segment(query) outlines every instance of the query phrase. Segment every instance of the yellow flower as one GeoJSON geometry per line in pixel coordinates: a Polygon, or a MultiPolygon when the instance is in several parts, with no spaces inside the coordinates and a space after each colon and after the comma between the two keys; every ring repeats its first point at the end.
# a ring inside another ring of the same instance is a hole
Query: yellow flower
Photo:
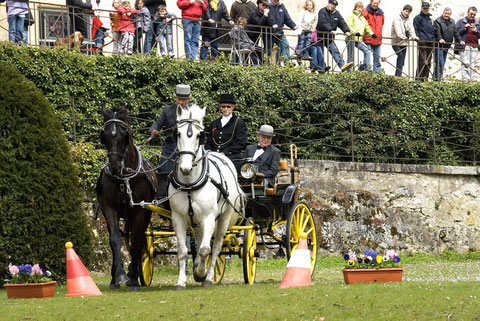
{"type": "Polygon", "coordinates": [[[383,259],[382,261],[382,256],[378,255],[376,257],[376,262],[378,263],[382,263],[383,259]]]}
{"type": "Polygon", "coordinates": [[[353,260],[348,260],[347,262],[348,266],[352,267],[353,266],[355,265],[355,261],[353,260]]]}

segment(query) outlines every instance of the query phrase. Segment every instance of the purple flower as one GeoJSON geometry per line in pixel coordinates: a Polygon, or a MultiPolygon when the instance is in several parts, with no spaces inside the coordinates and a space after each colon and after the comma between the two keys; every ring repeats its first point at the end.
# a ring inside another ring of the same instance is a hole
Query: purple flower
{"type": "Polygon", "coordinates": [[[369,264],[371,260],[367,257],[364,259],[364,263],[368,264],[368,262],[369,264]]]}
{"type": "Polygon", "coordinates": [[[349,254],[344,254],[343,258],[347,261],[349,260],[349,254]]]}
{"type": "Polygon", "coordinates": [[[364,252],[365,256],[371,256],[374,260],[378,254],[378,253],[371,250],[365,250],[364,252]]]}
{"type": "Polygon", "coordinates": [[[20,265],[19,268],[19,274],[25,274],[30,275],[32,272],[32,265],[30,264],[26,264],[24,265],[20,265]]]}
{"type": "Polygon", "coordinates": [[[350,249],[348,253],[349,257],[349,260],[356,261],[357,257],[355,252],[351,250],[350,249]]]}
{"type": "Polygon", "coordinates": [[[400,261],[400,258],[397,256],[394,257],[394,262],[397,263],[401,262],[400,261]]]}
{"type": "Polygon", "coordinates": [[[360,265],[363,261],[362,258],[358,257],[357,260],[359,264],[360,262],[360,265]]]}

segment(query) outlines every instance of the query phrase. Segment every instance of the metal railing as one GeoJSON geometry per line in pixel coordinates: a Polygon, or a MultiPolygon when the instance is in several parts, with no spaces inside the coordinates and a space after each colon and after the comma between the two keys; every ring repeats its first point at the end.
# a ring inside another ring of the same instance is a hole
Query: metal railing
{"type": "MultiPolygon", "coordinates": [[[[236,25],[235,31],[225,22],[216,28],[217,36],[213,39],[208,41],[202,41],[202,35],[195,39],[199,44],[198,55],[202,47],[208,48],[208,57],[213,57],[222,52],[231,56],[231,64],[246,64],[279,63],[284,64],[291,63],[312,70],[318,69],[318,62],[301,59],[292,59],[296,52],[296,45],[298,41],[298,35],[292,30],[286,28],[282,30],[288,43],[289,53],[288,57],[280,57],[279,52],[274,59],[270,59],[271,53],[276,51],[275,47],[281,40],[278,32],[268,27],[246,25],[247,32],[254,38],[258,38],[253,51],[241,46],[240,40],[236,40],[241,33],[236,25]],[[211,46],[212,42],[218,42],[218,50],[211,46]]],[[[91,37],[93,11],[59,5],[30,1],[29,6],[32,17],[35,23],[28,27],[28,44],[35,46],[53,46],[56,40],[67,37],[79,28],[75,23],[81,22],[87,26],[87,34],[80,50],[89,53],[96,53],[111,54],[114,41],[118,41],[111,31],[105,33],[104,45],[100,48],[96,47],[91,37]]],[[[413,40],[408,40],[405,49],[405,66],[399,73],[404,77],[415,79],[418,66],[419,44],[413,40]]],[[[380,57],[382,71],[390,75],[395,75],[397,54],[392,47],[392,39],[383,36],[380,57]]],[[[329,72],[342,72],[341,63],[324,45],[327,43],[312,42],[304,52],[308,55],[321,52],[326,67],[330,67],[329,72]]],[[[175,58],[182,59],[186,57],[183,50],[184,32],[181,20],[177,18],[172,21],[172,44],[175,58]]],[[[454,54],[453,47],[449,51],[443,78],[448,80],[461,79],[461,72],[464,67],[459,56],[454,54]]],[[[343,62],[347,62],[349,42],[343,34],[337,34],[333,40],[338,51],[338,55],[343,62]]],[[[345,71],[358,70],[363,63],[363,54],[357,46],[353,46],[353,67],[345,71]]],[[[436,42],[428,46],[432,49],[431,66],[429,73],[429,79],[433,78],[435,67],[434,51],[439,48],[436,42]]],[[[152,30],[155,40],[152,54],[160,54],[160,43],[157,30],[152,30]]],[[[108,19],[113,10],[98,10],[97,17],[108,19]]],[[[470,70],[476,79],[480,73],[475,65],[480,57],[472,63],[470,70]]],[[[332,34],[323,34],[319,33],[318,38],[328,38],[332,34]]],[[[201,26],[206,30],[210,27],[201,26]]],[[[373,61],[373,52],[370,53],[373,61]]],[[[2,28],[7,33],[8,29],[2,28]]],[[[0,8],[5,5],[1,3],[0,8]]]]}
{"type": "MultiPolygon", "coordinates": [[[[379,114],[373,119],[354,113],[328,113],[299,111],[285,111],[285,108],[261,108],[249,111],[248,115],[238,115],[246,120],[252,142],[256,139],[257,124],[268,123],[274,125],[276,134],[274,144],[286,152],[290,144],[295,143],[299,148],[299,153],[302,158],[322,159],[357,162],[372,162],[426,164],[477,165],[478,159],[477,150],[480,146],[479,121],[468,119],[449,119],[427,118],[410,119],[409,124],[389,113],[379,114]]],[[[160,101],[113,100],[79,97],[49,96],[49,100],[54,104],[56,113],[61,120],[68,138],[74,144],[87,141],[100,146],[98,135],[104,126],[100,110],[91,106],[119,107],[125,105],[138,111],[131,114],[132,119],[131,126],[136,141],[141,144],[148,136],[148,129],[161,112],[165,103],[160,101]]],[[[207,113],[205,126],[220,115],[207,113]]],[[[162,145],[158,141],[153,144],[162,145]]]]}

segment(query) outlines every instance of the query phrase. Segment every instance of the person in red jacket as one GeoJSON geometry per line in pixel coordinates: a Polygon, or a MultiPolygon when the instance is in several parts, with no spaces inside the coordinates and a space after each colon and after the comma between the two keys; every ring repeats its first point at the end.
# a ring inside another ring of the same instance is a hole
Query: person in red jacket
{"type": "Polygon", "coordinates": [[[202,16],[203,12],[207,12],[207,0],[177,0],[177,4],[178,8],[182,10],[182,23],[184,31],[184,47],[186,58],[190,58],[195,60],[197,55],[199,45],[200,27],[200,20],[202,16]]]}
{"type": "Polygon", "coordinates": [[[135,31],[135,27],[133,17],[133,15],[137,13],[137,11],[135,8],[131,8],[130,3],[128,0],[123,1],[121,6],[117,8],[119,14],[118,29],[121,34],[121,41],[119,49],[120,53],[129,54],[129,55],[133,53],[133,43],[135,31]]]}
{"type": "Polygon", "coordinates": [[[370,4],[364,8],[362,13],[369,25],[373,33],[377,37],[373,37],[363,36],[364,43],[368,45],[373,53],[373,68],[374,72],[379,73],[381,65],[380,62],[380,49],[382,42],[382,31],[384,23],[384,13],[379,7],[380,0],[370,0],[370,4]]]}

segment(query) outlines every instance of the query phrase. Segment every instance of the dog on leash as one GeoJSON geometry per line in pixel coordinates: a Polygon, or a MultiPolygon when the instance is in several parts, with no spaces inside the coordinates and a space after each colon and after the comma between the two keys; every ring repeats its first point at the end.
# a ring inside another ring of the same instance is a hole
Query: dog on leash
{"type": "Polygon", "coordinates": [[[77,31],[76,31],[68,37],[60,38],[55,41],[54,45],[55,47],[59,46],[63,46],[68,48],[71,49],[78,46],[79,47],[81,46],[85,37],[83,36],[81,32],[77,31]]]}

